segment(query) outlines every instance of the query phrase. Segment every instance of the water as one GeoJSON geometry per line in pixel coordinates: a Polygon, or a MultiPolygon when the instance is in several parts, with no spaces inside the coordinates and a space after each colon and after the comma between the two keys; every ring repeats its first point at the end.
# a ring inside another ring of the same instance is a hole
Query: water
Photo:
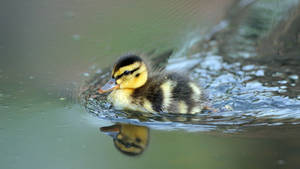
{"type": "MultiPolygon", "coordinates": [[[[1,59],[0,66],[0,162],[2,168],[265,168],[298,168],[300,151],[299,136],[300,111],[299,84],[299,63],[291,58],[297,59],[293,53],[293,45],[289,46],[289,50],[282,50],[283,56],[275,57],[267,44],[272,44],[265,38],[281,20],[298,1],[272,1],[264,0],[251,5],[249,16],[259,16],[242,18],[239,25],[239,18],[229,17],[227,10],[232,9],[233,1],[189,1],[183,2],[175,1],[131,2],[132,6],[121,2],[97,1],[61,1],[33,1],[22,1],[1,2],[1,18],[2,26],[0,48],[1,59]],[[92,89],[79,97],[79,93],[88,88],[95,89],[90,80],[97,74],[96,84],[101,83],[101,79],[105,80],[109,66],[121,55],[129,51],[137,51],[148,52],[155,49],[154,56],[170,49],[176,49],[166,64],[168,71],[179,67],[188,70],[191,77],[204,87],[211,106],[219,110],[215,112],[208,112],[195,116],[158,115],[146,116],[139,114],[116,111],[107,103],[104,96],[92,97],[95,93],[92,89]],[[116,149],[111,137],[116,135],[98,129],[112,125],[123,126],[126,124],[137,126],[128,131],[136,134],[136,128],[144,128],[140,133],[149,132],[148,143],[141,154],[136,157],[128,156],[116,149]],[[256,17],[263,20],[263,27],[249,27],[256,17]],[[262,39],[267,42],[265,46],[256,46],[262,39]],[[235,29],[232,23],[240,26],[235,29]]],[[[246,4],[252,1],[241,1],[239,8],[246,4]]],[[[297,45],[297,41],[289,40],[297,45]]]]}

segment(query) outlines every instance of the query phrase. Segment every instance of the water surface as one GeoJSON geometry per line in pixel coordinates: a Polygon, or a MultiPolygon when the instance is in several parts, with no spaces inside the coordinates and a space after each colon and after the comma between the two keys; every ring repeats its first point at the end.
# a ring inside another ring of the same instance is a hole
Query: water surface
{"type": "MultiPolygon", "coordinates": [[[[0,18],[1,28],[0,53],[1,57],[0,68],[0,162],[2,168],[186,168],[298,168],[300,151],[299,136],[299,81],[298,63],[281,66],[271,59],[267,60],[253,49],[256,39],[264,37],[281,21],[279,16],[285,16],[298,1],[275,1],[261,0],[251,6],[252,13],[267,9],[258,18],[266,19],[263,23],[263,32],[257,33],[256,29],[246,30],[249,19],[245,18],[244,27],[239,27],[237,33],[229,34],[232,39],[226,40],[226,44],[220,43],[219,38],[208,38],[204,50],[201,45],[213,29],[226,30],[230,24],[227,11],[233,11],[233,1],[177,1],[173,0],[144,2],[132,1],[127,2],[119,1],[114,2],[106,1],[20,1],[1,2],[0,18]],[[167,64],[167,70],[179,66],[190,69],[190,76],[205,88],[211,105],[221,111],[210,114],[205,113],[196,117],[170,117],[156,116],[144,118],[111,109],[104,99],[99,101],[91,99],[87,108],[78,97],[81,87],[95,75],[102,75],[119,56],[130,51],[148,52],[154,50],[155,55],[174,48],[174,52],[167,64]],[[100,127],[115,125],[115,123],[127,123],[149,127],[149,144],[142,154],[136,157],[127,156],[117,150],[113,144],[111,137],[99,130],[100,127]],[[245,59],[253,57],[253,61],[245,59]]],[[[240,6],[244,5],[251,1],[241,1],[240,6]]]]}

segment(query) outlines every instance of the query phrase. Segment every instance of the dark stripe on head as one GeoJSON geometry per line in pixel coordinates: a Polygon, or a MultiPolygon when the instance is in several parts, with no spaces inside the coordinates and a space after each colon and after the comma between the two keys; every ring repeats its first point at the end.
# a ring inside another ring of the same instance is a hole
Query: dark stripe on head
{"type": "Polygon", "coordinates": [[[133,73],[139,69],[141,67],[137,67],[137,68],[131,71],[125,71],[120,75],[119,75],[115,78],[116,80],[120,78],[124,75],[128,75],[133,73]]]}
{"type": "Polygon", "coordinates": [[[114,69],[115,69],[115,71],[122,67],[132,64],[135,62],[139,62],[137,61],[141,62],[142,60],[139,56],[135,55],[127,55],[125,56],[121,56],[117,62],[114,69]]]}
{"type": "Polygon", "coordinates": [[[127,143],[122,140],[114,139],[113,141],[116,148],[121,152],[127,155],[131,156],[135,156],[141,154],[143,151],[145,149],[140,146],[133,143],[127,143]],[[123,145],[124,147],[129,148],[133,147],[140,150],[138,151],[140,152],[134,152],[126,151],[126,148],[125,150],[120,148],[120,147],[117,146],[116,142],[118,142],[118,143],[123,145]]]}

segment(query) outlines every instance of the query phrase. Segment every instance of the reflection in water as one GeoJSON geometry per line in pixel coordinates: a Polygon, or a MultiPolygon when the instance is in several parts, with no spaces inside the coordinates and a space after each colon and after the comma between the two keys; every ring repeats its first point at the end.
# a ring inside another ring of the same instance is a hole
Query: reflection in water
{"type": "Polygon", "coordinates": [[[148,128],[144,126],[140,126],[129,124],[125,124],[117,123],[117,124],[110,126],[102,127],[101,126],[100,131],[105,133],[109,135],[113,138],[113,142],[116,148],[121,152],[125,154],[130,156],[134,156],[142,154],[147,147],[149,142],[149,128],[148,128]]]}

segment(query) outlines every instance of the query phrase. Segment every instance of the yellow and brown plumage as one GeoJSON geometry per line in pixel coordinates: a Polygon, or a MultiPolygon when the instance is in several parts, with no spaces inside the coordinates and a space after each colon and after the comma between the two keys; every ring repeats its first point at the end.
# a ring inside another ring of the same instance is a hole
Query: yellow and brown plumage
{"type": "Polygon", "coordinates": [[[136,55],[121,56],[114,66],[111,79],[98,91],[101,93],[112,91],[108,96],[108,100],[111,101],[116,109],[140,111],[144,112],[157,113],[191,114],[200,113],[203,108],[203,92],[200,87],[186,77],[176,73],[170,73],[162,71],[151,71],[151,68],[142,59],[142,58],[136,55]]]}
{"type": "Polygon", "coordinates": [[[149,142],[149,130],[148,128],[144,126],[140,126],[129,124],[116,124],[111,126],[101,127],[100,130],[101,131],[108,134],[113,137],[113,141],[116,148],[124,154],[133,156],[142,154],[147,147],[149,142]]]}

